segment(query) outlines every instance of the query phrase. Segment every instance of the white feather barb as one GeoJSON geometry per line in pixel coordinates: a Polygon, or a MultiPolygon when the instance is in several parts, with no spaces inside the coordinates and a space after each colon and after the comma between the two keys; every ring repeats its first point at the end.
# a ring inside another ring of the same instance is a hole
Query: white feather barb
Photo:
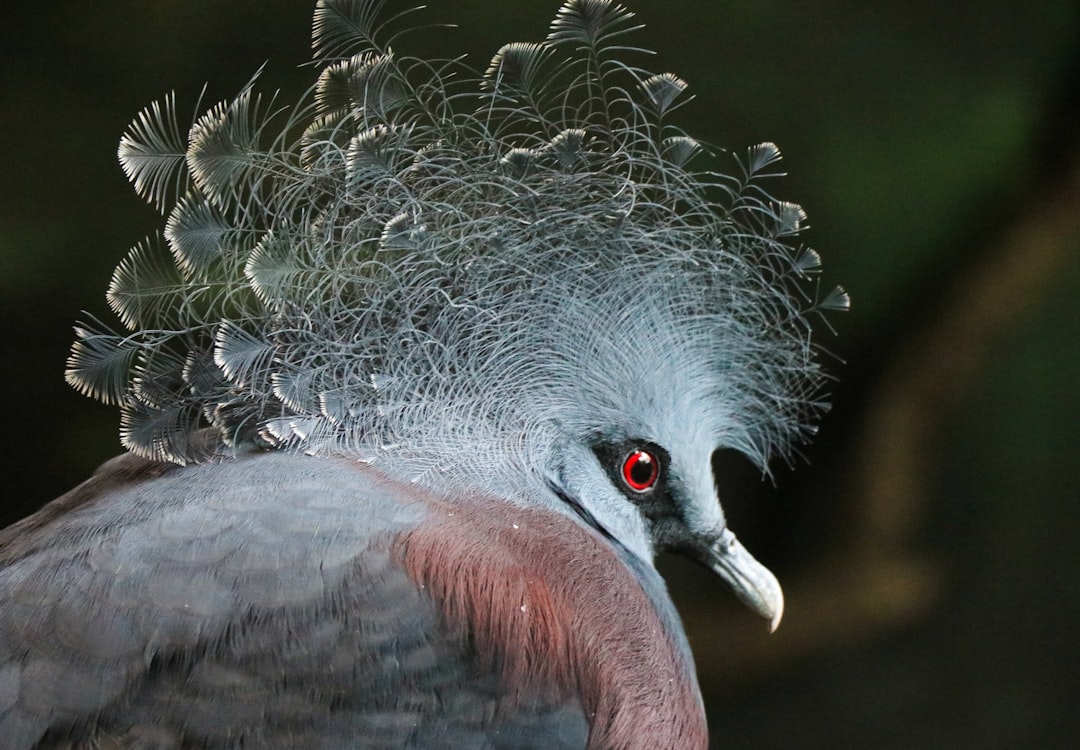
{"type": "MultiPolygon", "coordinates": [[[[128,331],[123,335],[80,329],[67,377],[81,391],[122,406],[124,445],[140,454],[185,464],[243,445],[376,457],[420,478],[435,475],[472,485],[521,485],[559,441],[610,432],[647,433],[658,421],[695,419],[718,443],[740,448],[761,464],[811,435],[823,377],[809,337],[817,254],[791,242],[806,218],[798,206],[769,198],[760,183],[780,154],[771,143],[752,148],[725,173],[697,141],[668,122],[687,86],[677,75],[650,73],[620,61],[631,12],[607,0],[570,0],[559,10],[545,43],[504,45],[481,75],[455,62],[428,62],[391,52],[377,0],[319,0],[314,45],[323,70],[309,94],[284,114],[261,105],[252,85],[199,118],[183,143],[171,96],[140,115],[121,142],[120,159],[138,192],[170,216],[163,239],[177,268],[165,273],[161,257],[140,245],[119,267],[110,297],[128,331]]],[[[819,307],[840,308],[847,296],[833,294],[819,307]]]]}

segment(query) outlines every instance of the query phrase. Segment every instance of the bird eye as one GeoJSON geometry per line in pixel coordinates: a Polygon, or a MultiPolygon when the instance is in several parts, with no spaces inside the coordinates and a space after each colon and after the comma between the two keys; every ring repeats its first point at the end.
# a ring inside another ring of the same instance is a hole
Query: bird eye
{"type": "Polygon", "coordinates": [[[636,492],[643,492],[653,487],[657,480],[659,473],[659,462],[654,455],[646,451],[638,449],[633,451],[625,458],[622,469],[622,476],[627,485],[636,492]]]}

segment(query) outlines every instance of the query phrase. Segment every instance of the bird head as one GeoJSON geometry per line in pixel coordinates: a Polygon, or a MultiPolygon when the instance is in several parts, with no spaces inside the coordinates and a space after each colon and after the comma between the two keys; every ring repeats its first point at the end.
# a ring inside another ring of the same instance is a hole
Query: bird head
{"type": "Polygon", "coordinates": [[[542,42],[504,44],[481,74],[460,60],[437,62],[401,55],[384,41],[404,14],[380,19],[381,2],[319,0],[312,44],[320,73],[313,89],[291,108],[259,97],[254,81],[183,129],[172,97],[146,108],[121,140],[119,158],[137,191],[166,214],[164,233],[137,245],[115,271],[107,299],[127,330],[83,324],[69,361],[68,380],[81,390],[121,408],[121,440],[130,451],[159,460],[190,464],[252,447],[357,457],[399,477],[445,491],[482,491],[579,515],[643,561],[662,548],[683,551],[711,567],[775,625],[783,606],[776,580],[739,545],[726,525],[711,473],[711,456],[720,447],[740,450],[762,467],[812,435],[823,377],[808,320],[813,313],[847,306],[841,289],[820,299],[813,291],[819,256],[796,241],[806,217],[797,205],[772,198],[763,183],[777,175],[778,149],[768,142],[734,155],[707,147],[674,125],[673,114],[688,99],[685,80],[669,73],[653,74],[624,59],[642,52],[625,44],[634,14],[611,0],[566,0],[542,42]]]}
{"type": "Polygon", "coordinates": [[[732,390],[736,385],[720,363],[722,342],[714,340],[682,314],[663,309],[660,304],[678,295],[678,289],[668,288],[653,305],[644,305],[638,296],[624,314],[594,320],[587,352],[605,361],[593,377],[565,383],[566,412],[589,416],[564,433],[564,443],[554,451],[550,485],[561,502],[641,559],[651,561],[657,551],[673,551],[687,555],[720,575],[743,601],[777,628],[783,612],[783,595],[775,576],[748,553],[729,529],[717,493],[712,460],[715,450],[737,446],[756,456],[753,431],[757,425],[744,423],[739,415],[748,413],[732,390]]]}

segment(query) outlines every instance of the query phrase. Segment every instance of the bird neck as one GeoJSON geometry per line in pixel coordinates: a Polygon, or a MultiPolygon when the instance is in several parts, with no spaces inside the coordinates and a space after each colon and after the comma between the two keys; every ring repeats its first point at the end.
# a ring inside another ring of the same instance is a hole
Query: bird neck
{"type": "Polygon", "coordinates": [[[451,632],[456,632],[482,668],[498,673],[507,710],[536,699],[579,701],[590,720],[590,747],[616,747],[642,750],[660,748],[706,748],[707,736],[704,712],[689,647],[662,579],[651,565],[572,515],[535,507],[515,506],[500,498],[474,497],[465,502],[426,499],[426,520],[395,539],[394,555],[413,580],[429,592],[451,632]]]}

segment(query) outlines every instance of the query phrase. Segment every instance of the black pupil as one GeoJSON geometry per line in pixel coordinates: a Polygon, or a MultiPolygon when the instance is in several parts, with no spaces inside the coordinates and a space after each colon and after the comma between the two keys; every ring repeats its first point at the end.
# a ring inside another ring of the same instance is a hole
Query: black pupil
{"type": "Polygon", "coordinates": [[[634,484],[639,485],[645,485],[650,483],[653,477],[654,470],[652,457],[645,453],[639,453],[634,456],[629,472],[630,477],[634,484]]]}

